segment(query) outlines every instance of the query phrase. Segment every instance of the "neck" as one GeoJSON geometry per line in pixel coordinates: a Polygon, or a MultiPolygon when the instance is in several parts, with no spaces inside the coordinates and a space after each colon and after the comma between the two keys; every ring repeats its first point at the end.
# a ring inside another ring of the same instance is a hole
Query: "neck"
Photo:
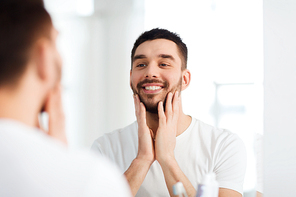
{"type": "Polygon", "coordinates": [[[36,127],[38,124],[38,115],[41,109],[42,105],[40,101],[41,97],[42,90],[35,85],[36,83],[32,80],[28,80],[26,81],[21,81],[18,86],[14,88],[8,87],[0,87],[0,118],[11,119],[25,124],[32,127],[36,127]]]}
{"type": "MultiPolygon", "coordinates": [[[[182,108],[180,105],[179,116],[177,126],[177,132],[176,136],[177,136],[183,133],[189,126],[191,122],[191,117],[183,113],[182,108]]],[[[146,119],[147,125],[156,135],[157,128],[158,130],[159,123],[159,119],[158,114],[150,113],[151,112],[146,112],[146,119]]]]}

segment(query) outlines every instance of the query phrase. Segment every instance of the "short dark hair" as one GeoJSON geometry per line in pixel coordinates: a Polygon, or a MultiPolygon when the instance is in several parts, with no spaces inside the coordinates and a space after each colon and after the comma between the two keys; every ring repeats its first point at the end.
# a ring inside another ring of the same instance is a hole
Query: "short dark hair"
{"type": "Polygon", "coordinates": [[[135,52],[138,46],[146,41],[158,39],[166,39],[172,41],[177,45],[180,55],[182,62],[181,70],[182,69],[183,70],[187,68],[188,51],[187,48],[186,44],[184,43],[178,34],[171,32],[165,29],[155,28],[153,29],[145,32],[141,34],[135,42],[131,52],[131,65],[133,62],[133,60],[135,52]]]}
{"type": "Polygon", "coordinates": [[[2,2],[0,8],[0,81],[0,86],[9,85],[15,85],[18,81],[18,80],[24,72],[27,64],[29,60],[33,45],[41,37],[50,37],[52,25],[51,17],[45,9],[43,5],[43,1],[37,0],[25,0],[23,1],[8,1],[5,3],[2,2]]]}

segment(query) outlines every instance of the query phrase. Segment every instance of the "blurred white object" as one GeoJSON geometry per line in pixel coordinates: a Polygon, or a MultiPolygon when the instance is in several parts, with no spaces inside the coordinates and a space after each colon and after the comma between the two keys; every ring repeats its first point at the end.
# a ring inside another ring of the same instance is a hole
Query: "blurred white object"
{"type": "Polygon", "coordinates": [[[177,183],[173,185],[173,191],[174,195],[179,195],[179,197],[182,197],[184,195],[185,197],[189,197],[188,196],[184,187],[182,183],[183,182],[177,182],[177,183]]]}
{"type": "Polygon", "coordinates": [[[213,173],[209,173],[204,176],[202,182],[198,185],[198,189],[197,192],[196,197],[218,197],[219,184],[218,183],[216,180],[216,175],[213,173]]]}
{"type": "Polygon", "coordinates": [[[91,16],[94,12],[94,0],[76,0],[76,9],[77,13],[81,16],[91,16]]]}

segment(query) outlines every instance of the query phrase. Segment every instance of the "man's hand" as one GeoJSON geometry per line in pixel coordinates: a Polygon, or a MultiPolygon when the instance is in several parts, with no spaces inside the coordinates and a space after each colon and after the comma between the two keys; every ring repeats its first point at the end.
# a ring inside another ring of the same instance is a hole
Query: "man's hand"
{"type": "Polygon", "coordinates": [[[48,113],[49,118],[48,123],[48,130],[47,134],[52,137],[59,140],[64,143],[67,144],[67,140],[65,130],[65,118],[62,106],[61,91],[61,85],[59,84],[51,91],[50,91],[46,100],[44,111],[48,113]]]}
{"type": "Polygon", "coordinates": [[[176,137],[177,129],[179,114],[179,109],[180,99],[178,91],[177,90],[174,94],[170,92],[167,96],[167,98],[165,106],[165,113],[164,111],[162,102],[159,102],[158,107],[159,124],[155,139],[155,152],[157,161],[161,164],[164,162],[170,162],[170,161],[175,159],[174,152],[175,147],[176,143],[176,137]]]}
{"type": "Polygon", "coordinates": [[[138,159],[149,162],[151,166],[155,159],[154,148],[154,142],[153,137],[152,139],[153,134],[152,130],[147,126],[146,119],[146,110],[144,104],[140,102],[138,95],[134,95],[135,111],[138,124],[138,152],[137,159],[138,159]]]}
{"type": "Polygon", "coordinates": [[[164,111],[162,102],[159,103],[158,108],[159,124],[155,140],[155,151],[156,159],[161,166],[170,196],[174,196],[173,191],[173,185],[177,183],[178,181],[182,182],[189,197],[195,196],[196,192],[194,188],[188,179],[182,171],[179,166],[176,160],[174,155],[174,151],[176,144],[176,137],[178,126],[178,121],[180,112],[181,100],[178,92],[176,91],[174,94],[170,93],[167,96],[165,107],[165,113],[164,111]]]}
{"type": "Polygon", "coordinates": [[[132,162],[130,166],[124,174],[130,186],[133,196],[135,196],[144,180],[151,166],[155,159],[154,147],[152,130],[149,129],[146,122],[146,110],[144,104],[140,102],[138,95],[134,95],[135,112],[138,124],[138,153],[136,158],[132,162]]]}

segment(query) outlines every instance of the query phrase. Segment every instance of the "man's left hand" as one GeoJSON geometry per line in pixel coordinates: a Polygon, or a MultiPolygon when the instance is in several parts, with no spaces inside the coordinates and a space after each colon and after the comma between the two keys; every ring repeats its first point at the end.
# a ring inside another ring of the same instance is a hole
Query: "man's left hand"
{"type": "Polygon", "coordinates": [[[171,93],[168,93],[164,111],[162,102],[159,102],[158,106],[159,124],[158,130],[157,130],[155,138],[155,149],[156,159],[159,163],[168,162],[172,159],[175,159],[174,155],[174,151],[176,143],[176,137],[179,114],[180,100],[180,99],[178,91],[177,90],[174,94],[170,92],[171,93]]]}

